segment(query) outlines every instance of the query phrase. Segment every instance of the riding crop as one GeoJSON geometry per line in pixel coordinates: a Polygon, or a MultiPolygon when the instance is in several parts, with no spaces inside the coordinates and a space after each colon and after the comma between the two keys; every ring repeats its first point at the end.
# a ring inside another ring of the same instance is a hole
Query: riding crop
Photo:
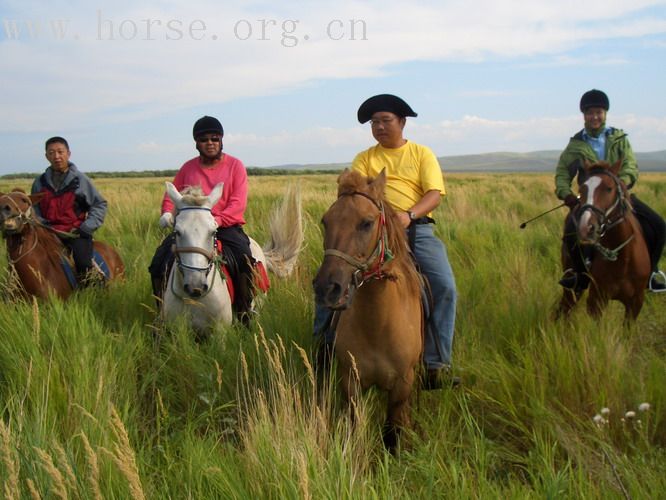
{"type": "Polygon", "coordinates": [[[520,229],[524,229],[528,223],[540,218],[541,217],[547,215],[547,214],[565,206],[567,204],[563,203],[538,215],[520,224],[520,229]]]}

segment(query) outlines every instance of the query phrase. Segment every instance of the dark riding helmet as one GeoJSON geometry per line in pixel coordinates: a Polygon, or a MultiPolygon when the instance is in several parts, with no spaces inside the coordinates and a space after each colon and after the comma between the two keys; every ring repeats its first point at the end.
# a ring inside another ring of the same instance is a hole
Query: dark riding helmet
{"type": "Polygon", "coordinates": [[[207,115],[202,117],[196,121],[193,127],[193,138],[196,139],[202,135],[206,133],[216,133],[223,137],[224,133],[223,128],[219,120],[213,117],[207,115]]]}
{"type": "Polygon", "coordinates": [[[587,109],[591,107],[599,107],[605,109],[607,112],[609,109],[609,100],[607,96],[602,90],[593,89],[584,93],[580,101],[580,111],[583,112],[587,109]]]}

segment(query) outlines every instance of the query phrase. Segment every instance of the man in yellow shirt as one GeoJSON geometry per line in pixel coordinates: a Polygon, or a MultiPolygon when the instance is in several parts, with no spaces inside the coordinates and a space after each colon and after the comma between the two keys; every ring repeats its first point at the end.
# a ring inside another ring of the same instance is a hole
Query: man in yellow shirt
{"type": "MultiPolygon", "coordinates": [[[[372,133],[378,144],[358,154],[351,165],[353,169],[368,177],[375,177],[385,168],[387,177],[385,195],[408,234],[417,264],[430,283],[433,299],[425,338],[424,363],[427,370],[424,389],[436,389],[448,385],[457,385],[460,380],[454,377],[449,378],[450,361],[454,330],[457,293],[453,274],[444,245],[434,234],[432,211],[438,206],[445,191],[442,173],[438,160],[429,148],[409,141],[402,136],[407,117],[418,116],[405,101],[395,95],[381,94],[368,99],[360,107],[357,114],[359,122],[363,124],[370,121],[372,133]]],[[[315,320],[315,334],[322,333],[328,342],[332,342],[332,332],[327,332],[322,313],[318,308],[315,320]]]]}

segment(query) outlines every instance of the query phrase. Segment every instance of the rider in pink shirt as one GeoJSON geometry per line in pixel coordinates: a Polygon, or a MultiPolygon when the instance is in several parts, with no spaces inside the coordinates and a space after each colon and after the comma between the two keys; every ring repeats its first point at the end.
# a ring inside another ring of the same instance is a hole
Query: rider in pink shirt
{"type": "MultiPolygon", "coordinates": [[[[174,178],[173,184],[180,191],[189,186],[201,186],[204,193],[209,194],[218,183],[224,183],[224,187],[220,201],[212,209],[212,213],[219,227],[226,227],[245,224],[244,213],[247,203],[247,174],[243,162],[225,153],[220,159],[209,165],[204,165],[200,156],[187,161],[181,168],[174,178]]],[[[162,213],[173,212],[174,205],[170,198],[165,194],[162,204],[162,213]]]]}
{"type": "MultiPolygon", "coordinates": [[[[231,276],[235,292],[234,308],[238,319],[245,325],[249,323],[253,291],[253,274],[252,267],[254,260],[251,253],[249,239],[241,227],[245,224],[244,214],[247,204],[248,183],[246,169],[241,161],[223,152],[222,138],[224,133],[221,123],[215,117],[205,116],[196,121],[193,128],[193,135],[199,155],[183,164],[174,179],[173,184],[180,191],[189,186],[200,186],[207,196],[217,184],[224,183],[223,193],[219,201],[212,209],[212,213],[218,225],[217,237],[222,243],[225,260],[231,276]]],[[[163,296],[163,292],[174,257],[171,248],[175,241],[175,234],[170,234],[158,248],[149,268],[152,280],[154,294],[159,300],[163,296]]],[[[160,222],[161,227],[173,227],[175,214],[173,203],[166,194],[162,203],[160,222]]]]}

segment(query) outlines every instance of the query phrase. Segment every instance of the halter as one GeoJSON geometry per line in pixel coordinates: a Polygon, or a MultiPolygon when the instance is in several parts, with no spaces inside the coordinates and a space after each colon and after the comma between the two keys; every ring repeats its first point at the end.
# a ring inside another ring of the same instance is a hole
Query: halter
{"type": "Polygon", "coordinates": [[[578,210],[578,214],[574,221],[576,228],[578,229],[580,218],[584,212],[589,210],[598,216],[599,220],[599,230],[596,234],[596,238],[593,246],[606,260],[613,261],[617,260],[619,254],[622,249],[634,239],[634,234],[614,249],[609,249],[603,246],[600,241],[607,233],[610,230],[625,221],[625,216],[627,212],[627,203],[621,183],[620,179],[611,172],[604,169],[600,169],[592,171],[592,175],[606,175],[610,177],[615,184],[616,190],[616,197],[612,205],[604,211],[592,204],[586,204],[581,206],[578,210]],[[619,207],[619,213],[615,219],[611,219],[611,214],[619,207]]]}
{"type": "Polygon", "coordinates": [[[8,194],[4,195],[12,204],[15,208],[18,213],[7,218],[5,220],[19,219],[22,224],[24,224],[33,220],[32,215],[32,204],[29,202],[28,207],[25,211],[22,211],[14,199],[8,194]]]}
{"type": "MultiPolygon", "coordinates": [[[[33,211],[31,203],[26,210],[22,211],[14,199],[8,195],[4,195],[13,205],[18,213],[5,219],[5,222],[9,220],[18,219],[21,225],[30,224],[32,225],[39,224],[33,217],[33,211]]],[[[35,235],[33,239],[33,244],[28,250],[20,254],[16,259],[12,259],[8,256],[7,258],[10,265],[14,265],[27,255],[34,251],[38,244],[38,239],[35,235]]],[[[21,244],[19,247],[19,252],[21,251],[23,242],[21,240],[21,244]]],[[[4,230],[3,235],[4,237],[4,230]]]]}
{"type": "Polygon", "coordinates": [[[367,281],[371,279],[385,279],[387,276],[382,270],[383,265],[391,261],[394,257],[388,246],[388,237],[386,223],[386,217],[383,202],[375,200],[367,194],[362,192],[355,191],[348,193],[343,193],[338,197],[359,195],[371,201],[378,209],[380,213],[379,220],[379,235],[377,243],[372,253],[365,261],[361,261],[350,255],[336,249],[325,249],[324,256],[332,256],[340,258],[355,268],[350,285],[359,288],[367,281]]]}
{"type": "MultiPolygon", "coordinates": [[[[219,261],[214,248],[211,251],[198,247],[189,246],[185,247],[179,247],[174,243],[172,250],[176,257],[176,265],[181,274],[184,275],[184,270],[204,272],[207,279],[215,263],[219,261]],[[181,261],[180,255],[185,253],[194,253],[202,255],[208,260],[208,266],[204,267],[198,267],[185,264],[181,261]]],[[[206,211],[210,213],[211,209],[207,207],[192,206],[179,209],[179,213],[188,210],[199,210],[206,211]]],[[[213,280],[206,292],[202,294],[199,298],[205,297],[212,289],[215,281],[216,272],[213,275],[213,280]]],[[[172,291],[177,297],[181,298],[174,288],[174,280],[172,280],[172,291]]]]}

